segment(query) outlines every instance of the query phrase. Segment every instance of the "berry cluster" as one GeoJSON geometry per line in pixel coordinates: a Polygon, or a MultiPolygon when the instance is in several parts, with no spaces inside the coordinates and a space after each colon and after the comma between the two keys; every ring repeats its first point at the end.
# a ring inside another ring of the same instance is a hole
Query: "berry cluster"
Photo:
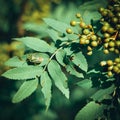
{"type": "MultiPolygon", "coordinates": [[[[77,23],[82,30],[82,31],[79,35],[78,33],[79,39],[79,44],[82,45],[86,46],[87,48],[87,52],[88,50],[87,55],[92,55],[92,52],[93,48],[97,47],[99,44],[101,40],[102,39],[95,34],[95,33],[92,25],[86,25],[86,24],[83,20],[81,16],[82,15],[78,13],[75,15],[77,16],[75,17],[80,19],[79,22],[77,22],[73,20],[70,22],[70,25],[74,27],[75,25],[76,27],[77,23]]],[[[65,30],[67,31],[66,32],[69,34],[74,34],[74,32],[69,28],[65,30]]]]}
{"type": "Polygon", "coordinates": [[[106,9],[104,8],[100,8],[99,11],[103,17],[102,18],[101,20],[103,24],[103,28],[102,26],[101,31],[104,37],[104,53],[107,54],[110,52],[116,52],[114,53],[119,54],[120,52],[120,31],[119,33],[120,27],[120,1],[118,0],[111,0],[109,4],[106,9]]]}
{"type": "Polygon", "coordinates": [[[101,14],[102,15],[101,22],[103,25],[101,29],[101,33],[103,34],[103,44],[104,50],[103,50],[105,54],[109,54],[110,52],[114,52],[118,57],[113,60],[102,61],[100,64],[102,65],[100,66],[107,66],[108,72],[108,76],[112,76],[114,74],[112,73],[120,74],[120,55],[119,57],[120,51],[120,1],[118,0],[110,0],[108,5],[106,9],[104,8],[100,8],[99,11],[101,14]]]}
{"type": "MultiPolygon", "coordinates": [[[[105,8],[100,8],[99,11],[100,12],[102,16],[101,21],[102,25],[101,30],[100,30],[103,36],[101,37],[96,34],[98,33],[95,33],[92,25],[86,25],[86,24],[83,20],[81,16],[81,14],[77,13],[75,17],[79,19],[79,22],[78,22],[74,20],[71,21],[70,24],[73,27],[77,25],[83,30],[80,31],[82,32],[78,34],[79,38],[79,44],[85,47],[86,47],[87,51],[87,55],[92,55],[92,51],[95,47],[99,46],[103,46],[103,50],[104,54],[115,53],[117,57],[113,60],[102,61],[100,64],[102,65],[100,66],[107,66],[108,72],[108,76],[112,76],[114,74],[112,73],[119,74],[120,74],[120,1],[118,0],[110,0],[108,6],[105,8]]],[[[69,34],[77,34],[73,32],[72,29],[69,28],[65,31],[69,34]]]]}
{"type": "Polygon", "coordinates": [[[100,65],[101,63],[101,66],[106,66],[108,70],[108,76],[112,76],[114,74],[112,73],[120,74],[120,57],[116,57],[118,58],[115,58],[115,60],[113,60],[101,61],[100,65]]]}

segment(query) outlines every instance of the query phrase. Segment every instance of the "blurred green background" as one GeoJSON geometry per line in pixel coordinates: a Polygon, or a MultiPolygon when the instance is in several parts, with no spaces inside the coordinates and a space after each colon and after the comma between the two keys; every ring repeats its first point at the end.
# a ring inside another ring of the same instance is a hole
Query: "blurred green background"
{"type": "MultiPolygon", "coordinates": [[[[15,55],[20,56],[24,54],[24,46],[23,46],[18,42],[12,41],[12,38],[25,36],[29,35],[30,36],[37,36],[44,37],[46,36],[45,31],[46,25],[43,23],[42,18],[47,17],[51,17],[62,21],[69,22],[73,17],[74,19],[74,15],[80,6],[84,4],[90,0],[35,0],[0,0],[1,9],[0,12],[0,75],[4,72],[9,69],[8,67],[4,65],[4,62],[10,58],[15,55]]],[[[7,79],[0,77],[0,120],[73,120],[75,115],[82,106],[86,103],[84,94],[88,93],[86,92],[88,91],[82,90],[75,85],[71,86],[70,86],[72,90],[71,94],[71,98],[69,102],[64,96],[63,97],[57,88],[54,92],[53,90],[53,95],[51,105],[49,111],[46,113],[44,110],[45,106],[44,105],[43,97],[41,92],[39,89],[31,96],[23,101],[23,102],[17,104],[13,104],[11,101],[12,97],[19,87],[21,83],[19,82],[7,80],[7,79]],[[80,98],[80,97],[82,93],[83,98],[80,98]]],[[[95,92],[93,88],[89,93],[95,92]]],[[[69,79],[73,79],[75,78],[71,78],[69,79]]],[[[85,95],[88,96],[90,95],[85,95]]]]}

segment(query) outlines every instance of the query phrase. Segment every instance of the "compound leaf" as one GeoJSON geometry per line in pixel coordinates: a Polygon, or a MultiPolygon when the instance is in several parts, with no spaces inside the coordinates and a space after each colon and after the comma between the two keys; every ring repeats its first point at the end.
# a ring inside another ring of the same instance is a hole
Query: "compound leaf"
{"type": "Polygon", "coordinates": [[[80,53],[75,53],[77,54],[73,53],[72,56],[72,62],[76,65],[82,70],[86,72],[87,72],[88,68],[88,66],[85,56],[81,53],[83,52],[78,52],[80,53]]]}
{"type": "Polygon", "coordinates": [[[91,120],[95,120],[96,119],[103,114],[103,111],[105,107],[104,105],[101,105],[94,102],[90,102],[78,112],[75,118],[75,120],[89,120],[87,119],[91,120]]]}
{"type": "Polygon", "coordinates": [[[69,98],[69,90],[67,86],[67,79],[65,75],[62,71],[59,65],[55,60],[51,60],[51,61],[48,65],[48,69],[49,73],[53,80],[57,88],[68,98],[69,98]]]}
{"type": "Polygon", "coordinates": [[[24,37],[20,38],[14,38],[14,39],[22,42],[28,47],[36,51],[43,52],[48,52],[53,53],[53,50],[51,46],[44,41],[38,38],[32,37],[24,37]]]}
{"type": "Polygon", "coordinates": [[[22,84],[17,92],[14,96],[12,100],[13,103],[17,103],[21,101],[29,96],[37,89],[38,83],[38,79],[37,78],[33,80],[26,81],[22,84]]]}
{"type": "Polygon", "coordinates": [[[36,78],[36,76],[40,76],[40,75],[42,72],[42,68],[38,66],[29,66],[25,67],[20,67],[11,69],[2,74],[2,76],[3,76],[10,79],[17,80],[22,80],[36,78]]]}
{"type": "Polygon", "coordinates": [[[50,77],[49,77],[47,72],[44,72],[41,76],[41,80],[42,92],[44,96],[45,99],[46,109],[48,109],[50,105],[51,97],[51,89],[52,83],[50,77]]]}

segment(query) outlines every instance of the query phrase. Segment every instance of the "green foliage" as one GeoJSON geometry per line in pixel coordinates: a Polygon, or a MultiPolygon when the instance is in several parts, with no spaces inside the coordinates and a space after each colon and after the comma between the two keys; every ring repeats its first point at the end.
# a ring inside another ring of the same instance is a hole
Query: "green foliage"
{"type": "Polygon", "coordinates": [[[89,117],[89,120],[92,120],[97,119],[101,116],[103,115],[103,109],[106,107],[103,105],[101,105],[94,102],[89,102],[86,106],[82,108],[83,109],[79,111],[75,118],[75,120],[88,120],[89,117]]]}
{"type": "Polygon", "coordinates": [[[77,66],[79,66],[79,68],[86,72],[87,72],[88,68],[87,62],[86,59],[82,53],[83,52],[80,52],[76,54],[72,54],[72,62],[77,66]]]}
{"type": "Polygon", "coordinates": [[[23,83],[20,87],[19,89],[14,96],[12,100],[13,103],[17,103],[21,101],[32,94],[37,88],[38,84],[38,78],[34,78],[36,79],[28,80],[24,82],[23,83]]]}
{"type": "Polygon", "coordinates": [[[67,78],[63,72],[62,72],[60,67],[58,63],[54,60],[51,60],[48,66],[48,69],[49,73],[53,80],[56,86],[57,88],[58,86],[58,90],[59,88],[61,92],[68,98],[69,98],[69,90],[67,84],[67,78]]]}
{"type": "Polygon", "coordinates": [[[43,52],[52,52],[53,50],[50,46],[49,44],[48,44],[44,41],[40,39],[32,37],[24,37],[22,38],[14,38],[14,39],[22,42],[28,47],[36,51],[43,52]]]}
{"type": "Polygon", "coordinates": [[[1,75],[10,79],[17,80],[22,80],[35,78],[41,74],[42,72],[42,68],[37,66],[29,66],[25,67],[20,67],[11,69],[1,75]]]}
{"type": "Polygon", "coordinates": [[[107,88],[98,90],[96,93],[91,96],[91,99],[92,97],[95,101],[99,101],[99,102],[105,99],[109,99],[108,98],[113,91],[114,91],[115,87],[113,84],[112,86],[111,86],[107,88]]]}
{"type": "Polygon", "coordinates": [[[71,25],[67,25],[67,24],[53,19],[49,18],[44,18],[44,22],[51,27],[56,30],[62,33],[66,33],[66,28],[69,28],[70,26],[71,25]]]}
{"type": "MultiPolygon", "coordinates": [[[[20,41],[27,47],[24,55],[20,58],[16,56],[8,60],[5,64],[11,67],[15,67],[5,72],[2,76],[11,79],[16,80],[20,80],[24,81],[17,92],[13,98],[13,103],[19,102],[23,100],[27,97],[31,95],[36,89],[39,84],[40,86],[40,91],[44,98],[44,103],[47,111],[51,106],[52,97],[61,95],[66,100],[62,100],[67,102],[66,98],[71,99],[70,95],[77,96],[76,98],[82,106],[76,116],[75,120],[88,120],[100,119],[104,118],[104,110],[109,111],[110,106],[115,106],[114,103],[120,104],[118,100],[115,99],[119,96],[117,94],[119,90],[119,77],[115,74],[109,77],[106,73],[106,67],[104,70],[100,65],[100,60],[106,60],[110,58],[114,59],[116,56],[112,54],[108,55],[103,55],[102,48],[103,50],[103,34],[99,32],[102,26],[100,20],[101,16],[97,10],[100,5],[106,6],[106,1],[99,4],[97,0],[93,0],[88,2],[76,10],[74,5],[69,12],[69,9],[65,15],[72,16],[64,19],[66,20],[61,20],[50,18],[43,18],[44,21],[48,26],[45,25],[45,30],[42,25],[40,32],[38,25],[37,27],[33,25],[31,29],[33,28],[33,32],[38,32],[40,38],[38,37],[30,37],[14,38],[14,40],[20,41]],[[96,34],[97,39],[100,38],[97,42],[98,46],[91,46],[91,36],[96,34]],[[89,42],[88,44],[80,44],[80,40],[81,36],[87,38],[89,42]],[[80,10],[82,16],[80,19],[73,17],[73,13],[80,10]],[[77,25],[73,27],[67,23],[68,20],[74,18],[77,25]],[[91,50],[88,52],[92,52],[91,56],[86,52],[88,47],[91,47],[91,50]],[[89,34],[84,34],[83,32],[85,29],[91,32],[89,34]],[[86,24],[85,28],[80,26],[81,22],[86,24]],[[70,35],[66,29],[70,29],[72,31],[70,35]],[[76,88],[77,86],[77,92],[75,93],[74,91],[76,88]],[[83,100],[85,102],[84,104],[80,103],[83,100]],[[108,99],[109,103],[105,103],[108,99]],[[57,90],[59,91],[57,95],[57,90]],[[92,6],[96,6],[95,8],[92,6]],[[45,37],[43,38],[41,36],[45,37]]],[[[62,18],[61,14],[65,13],[65,8],[63,5],[61,8],[59,7],[57,12],[60,12],[56,17],[62,18]]],[[[30,24],[25,26],[28,30],[30,24]]],[[[61,102],[61,98],[54,97],[59,100],[61,102]]],[[[60,104],[62,107],[62,102],[60,104]]]]}
{"type": "Polygon", "coordinates": [[[52,96],[51,93],[51,89],[52,83],[50,77],[49,77],[47,72],[44,72],[41,76],[41,84],[42,88],[41,91],[43,92],[45,100],[46,108],[47,109],[48,109],[50,105],[51,97],[52,96]]]}
{"type": "Polygon", "coordinates": [[[88,89],[92,87],[92,81],[89,79],[85,79],[77,83],[77,85],[83,88],[87,88],[88,89]]]}
{"type": "Polygon", "coordinates": [[[27,64],[25,60],[25,58],[20,58],[16,56],[13,57],[9,59],[9,60],[5,62],[5,65],[12,67],[21,67],[24,66],[22,65],[27,66],[27,64]]]}

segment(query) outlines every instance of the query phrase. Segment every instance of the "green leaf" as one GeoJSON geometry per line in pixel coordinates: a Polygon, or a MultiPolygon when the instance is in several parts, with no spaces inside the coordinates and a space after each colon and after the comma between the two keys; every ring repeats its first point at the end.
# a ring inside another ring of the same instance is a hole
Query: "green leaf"
{"type": "Polygon", "coordinates": [[[69,63],[66,67],[67,72],[72,75],[73,75],[79,78],[83,78],[84,77],[82,73],[77,72],[76,69],[75,69],[73,64],[71,63],[69,63]]]}
{"type": "Polygon", "coordinates": [[[13,103],[17,103],[21,101],[29,96],[37,89],[38,83],[38,79],[37,78],[33,80],[26,81],[22,84],[17,92],[14,96],[12,100],[13,103]]]}
{"type": "Polygon", "coordinates": [[[61,49],[62,50],[59,50],[56,54],[56,58],[59,63],[63,66],[65,66],[64,59],[66,55],[66,52],[65,51],[61,49]]]}
{"type": "Polygon", "coordinates": [[[28,47],[36,51],[43,52],[48,52],[53,53],[54,51],[51,46],[44,41],[38,38],[32,37],[24,37],[20,38],[14,38],[14,39],[22,42],[28,47]]]}
{"type": "Polygon", "coordinates": [[[44,72],[41,76],[41,80],[42,92],[44,96],[45,99],[46,109],[48,109],[50,105],[51,97],[51,89],[52,83],[50,77],[49,77],[47,72],[44,72]]]}
{"type": "Polygon", "coordinates": [[[78,86],[89,89],[90,88],[92,87],[92,81],[89,79],[85,79],[77,83],[78,86]]]}
{"type": "Polygon", "coordinates": [[[54,42],[57,42],[55,41],[59,39],[58,32],[52,29],[48,29],[47,32],[54,42]]]}
{"type": "Polygon", "coordinates": [[[88,68],[88,66],[85,56],[81,53],[83,52],[78,52],[80,53],[75,53],[77,54],[73,53],[72,56],[72,62],[76,65],[82,70],[86,72],[87,72],[88,68]]]}
{"type": "Polygon", "coordinates": [[[76,34],[67,34],[66,37],[70,40],[75,40],[79,38],[80,37],[76,34]]]}
{"type": "Polygon", "coordinates": [[[5,62],[5,65],[12,67],[20,67],[27,66],[27,63],[25,59],[17,57],[18,56],[15,56],[11,58],[5,62]]]}
{"type": "Polygon", "coordinates": [[[89,103],[78,112],[75,118],[75,120],[95,120],[96,119],[103,114],[103,109],[104,111],[105,106],[101,104],[101,105],[94,102],[91,102],[89,103]]]}
{"type": "Polygon", "coordinates": [[[107,96],[113,92],[115,88],[115,86],[113,85],[110,87],[105,89],[101,89],[91,96],[91,98],[93,98],[95,100],[100,101],[107,98],[107,96]]]}
{"type": "Polygon", "coordinates": [[[58,33],[58,32],[53,29],[48,29],[47,32],[54,42],[56,43],[57,40],[65,41],[68,40],[68,37],[64,36],[66,37],[60,37],[58,33]]]}
{"type": "Polygon", "coordinates": [[[48,65],[48,70],[50,75],[54,81],[55,84],[58,89],[68,98],[69,98],[69,90],[67,86],[67,77],[65,75],[62,71],[59,65],[55,60],[51,60],[49,64],[48,65]]]}
{"type": "Polygon", "coordinates": [[[23,26],[26,31],[30,31],[39,35],[40,35],[41,39],[43,37],[46,37],[46,33],[47,25],[39,23],[32,22],[28,22],[28,21],[24,24],[23,25],[23,26]]]}
{"type": "Polygon", "coordinates": [[[9,70],[2,74],[2,76],[10,79],[17,80],[22,80],[36,78],[36,77],[41,75],[42,71],[42,68],[38,66],[26,66],[28,67],[24,67],[14,68],[9,70]]]}
{"type": "Polygon", "coordinates": [[[63,22],[49,18],[45,18],[43,19],[45,23],[54,29],[62,33],[68,34],[66,32],[67,27],[68,28],[74,29],[74,32],[77,33],[79,32],[74,28],[73,28],[69,25],[63,22]]]}
{"type": "Polygon", "coordinates": [[[90,24],[91,23],[91,19],[95,20],[99,20],[101,16],[100,17],[100,13],[98,13],[98,9],[102,6],[103,7],[107,7],[105,6],[109,3],[107,1],[103,0],[100,1],[102,2],[98,2],[97,0],[94,0],[86,2],[85,3],[80,6],[79,5],[79,10],[81,14],[81,16],[82,16],[84,21],[86,24],[90,24]]]}

